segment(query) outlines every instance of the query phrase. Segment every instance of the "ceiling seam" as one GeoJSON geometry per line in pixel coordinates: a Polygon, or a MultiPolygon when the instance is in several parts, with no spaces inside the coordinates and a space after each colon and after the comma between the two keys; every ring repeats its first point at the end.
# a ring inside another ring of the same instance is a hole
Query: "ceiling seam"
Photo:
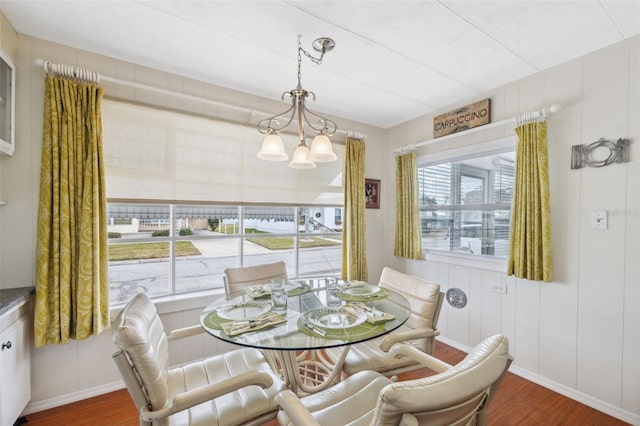
{"type": "MultiPolygon", "coordinates": [[[[140,5],[151,9],[155,11],[180,20],[188,24],[197,26],[206,30],[222,36],[231,39],[247,44],[251,44],[251,42],[223,32],[217,31],[209,27],[174,14],[158,8],[146,1],[135,1],[140,5]]],[[[440,106],[434,105],[394,92],[349,77],[343,74],[329,71],[336,75],[346,79],[398,98],[404,99],[410,102],[415,103],[434,110],[438,109],[440,106]]],[[[290,1],[285,1],[285,3],[296,8],[301,11],[317,18],[332,25],[342,29],[357,36],[360,36],[321,17],[317,16],[305,9],[298,6],[290,1]]],[[[269,50],[269,52],[277,55],[287,60],[292,59],[287,55],[283,55],[277,50],[269,50]]],[[[461,86],[473,91],[478,92],[478,90],[467,86],[456,81],[461,86]]]]}
{"type": "Polygon", "coordinates": [[[622,31],[617,24],[617,23],[610,8],[607,4],[602,1],[599,0],[598,3],[601,8],[621,38],[621,40],[622,40],[626,39],[622,31]]]}
{"type": "MultiPolygon", "coordinates": [[[[343,26],[324,18],[301,6],[294,1],[286,1],[284,2],[311,16],[324,22],[340,29],[375,45],[392,53],[398,56],[406,59],[446,79],[454,82],[467,90],[477,93],[482,92],[478,89],[470,86],[430,66],[407,55],[391,48],[377,41],[343,26]]],[[[434,108],[438,108],[438,106],[430,105],[426,105],[434,108]]]]}
{"type": "Polygon", "coordinates": [[[474,28],[486,35],[491,39],[500,45],[506,50],[530,66],[538,72],[542,71],[542,69],[534,64],[524,57],[518,53],[513,48],[496,36],[476,22],[469,18],[445,0],[437,0],[438,3],[450,11],[455,15],[466,22],[474,28]]]}

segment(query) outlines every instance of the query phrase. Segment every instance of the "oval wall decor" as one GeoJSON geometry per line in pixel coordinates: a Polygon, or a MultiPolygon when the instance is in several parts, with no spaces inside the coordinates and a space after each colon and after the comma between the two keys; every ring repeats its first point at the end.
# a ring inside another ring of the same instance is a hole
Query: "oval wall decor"
{"type": "Polygon", "coordinates": [[[446,298],[449,304],[454,308],[461,309],[465,307],[467,303],[467,297],[465,293],[462,289],[456,288],[449,288],[446,292],[446,298]]]}

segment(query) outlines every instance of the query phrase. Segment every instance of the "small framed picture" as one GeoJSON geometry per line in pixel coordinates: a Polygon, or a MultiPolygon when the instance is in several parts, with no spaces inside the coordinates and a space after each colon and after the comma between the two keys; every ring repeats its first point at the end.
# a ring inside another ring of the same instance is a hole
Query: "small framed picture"
{"type": "Polygon", "coordinates": [[[374,179],[365,179],[365,192],[366,208],[371,208],[380,209],[380,180],[374,179]]]}

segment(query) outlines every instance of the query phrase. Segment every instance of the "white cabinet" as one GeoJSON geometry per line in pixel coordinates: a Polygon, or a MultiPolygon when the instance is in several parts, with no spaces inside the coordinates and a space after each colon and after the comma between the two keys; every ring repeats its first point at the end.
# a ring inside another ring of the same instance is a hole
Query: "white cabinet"
{"type": "Polygon", "coordinates": [[[31,336],[30,303],[27,303],[2,318],[4,324],[15,318],[6,328],[0,332],[0,426],[11,426],[17,420],[31,398],[31,364],[30,360],[31,336]]]}

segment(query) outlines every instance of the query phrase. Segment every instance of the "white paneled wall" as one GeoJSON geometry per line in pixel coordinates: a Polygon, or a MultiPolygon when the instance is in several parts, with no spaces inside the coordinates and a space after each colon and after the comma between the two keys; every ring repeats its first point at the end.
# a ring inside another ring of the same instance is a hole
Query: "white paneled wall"
{"type": "MultiPolygon", "coordinates": [[[[469,258],[449,258],[438,256],[436,260],[404,261],[392,256],[394,213],[390,214],[385,236],[386,264],[440,282],[443,288],[460,287],[470,297],[467,307],[459,310],[446,305],[442,311],[440,324],[443,340],[463,348],[475,345],[484,337],[499,332],[508,336],[515,361],[512,371],[633,424],[640,424],[640,240],[640,130],[640,71],[639,67],[640,37],[631,39],[513,83],[468,101],[491,97],[494,122],[520,113],[559,102],[564,108],[548,119],[549,164],[550,168],[554,278],[551,283],[538,283],[506,276],[504,265],[496,271],[495,264],[480,266],[469,258]],[[571,169],[571,145],[594,143],[599,139],[630,138],[630,162],[599,168],[571,169]],[[591,211],[609,211],[609,227],[605,230],[593,230],[590,226],[591,211]],[[497,282],[507,285],[507,295],[490,292],[491,285],[497,282]]],[[[426,116],[388,131],[388,151],[399,146],[431,139],[432,116],[426,116]]],[[[442,143],[447,148],[468,144],[469,135],[442,143]]],[[[474,134],[476,142],[502,136],[481,132],[474,134]]],[[[386,180],[394,180],[394,166],[388,163],[386,180]]],[[[442,149],[437,143],[428,147],[433,153],[442,149]]],[[[393,209],[393,202],[387,199],[386,209],[393,209]]]]}

